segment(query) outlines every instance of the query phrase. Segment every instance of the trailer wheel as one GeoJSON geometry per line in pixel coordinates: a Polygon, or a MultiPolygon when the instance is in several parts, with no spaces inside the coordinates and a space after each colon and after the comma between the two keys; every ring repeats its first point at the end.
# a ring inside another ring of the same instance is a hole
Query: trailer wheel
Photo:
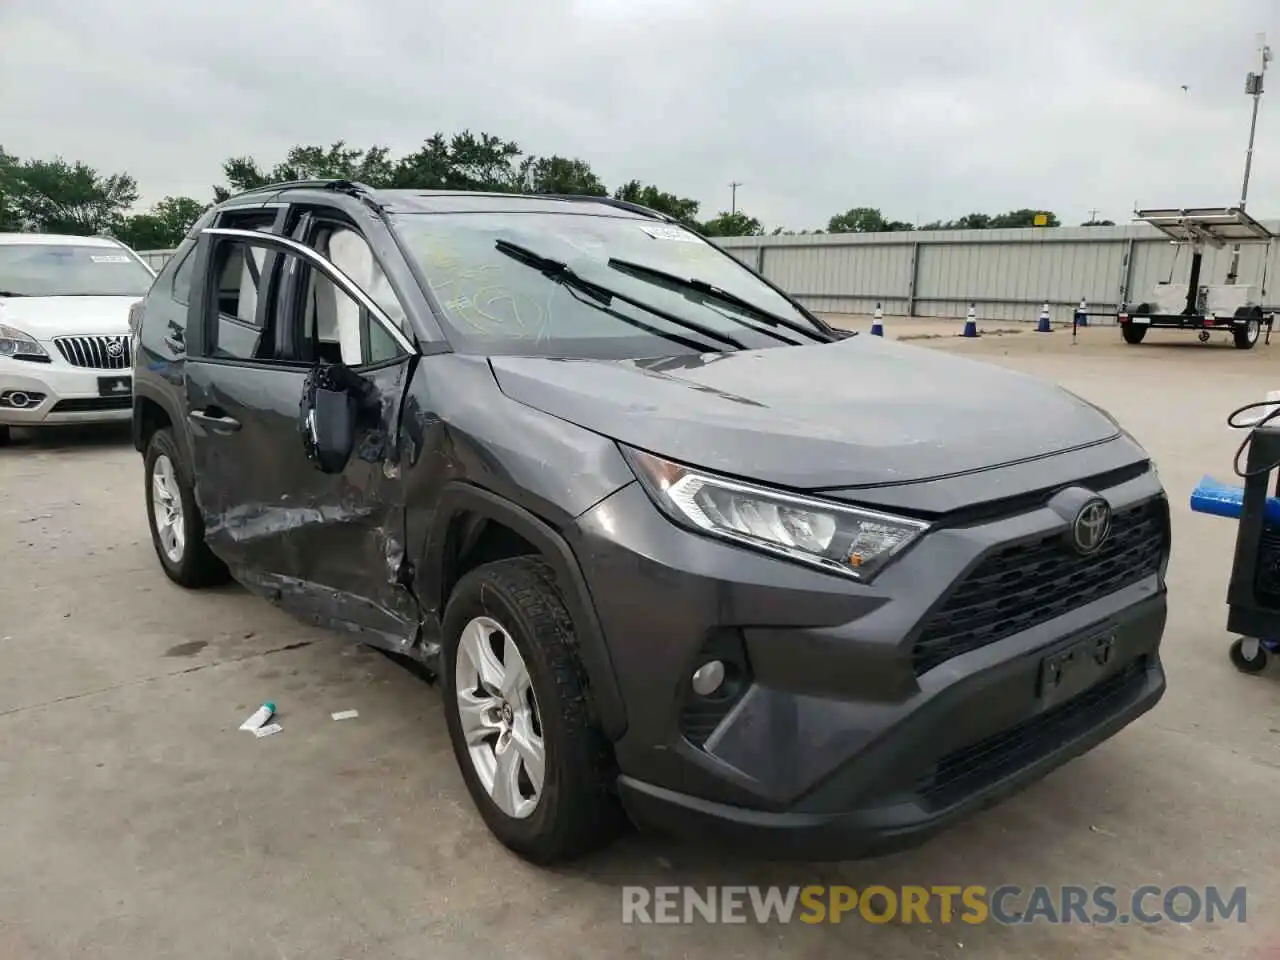
{"type": "Polygon", "coordinates": [[[1234,318],[1237,324],[1233,329],[1233,336],[1236,349],[1251,349],[1257,342],[1261,333],[1262,319],[1262,312],[1261,307],[1254,306],[1237,308],[1234,318]],[[1242,326],[1238,324],[1241,319],[1248,321],[1242,326]]]}
{"type": "Polygon", "coordinates": [[[1249,674],[1256,674],[1261,672],[1267,667],[1267,654],[1262,644],[1258,639],[1249,637],[1241,637],[1236,639],[1231,646],[1229,652],[1231,662],[1239,671],[1249,674]]]}
{"type": "Polygon", "coordinates": [[[1137,325],[1131,322],[1122,325],[1121,330],[1124,341],[1128,344],[1135,345],[1142,342],[1147,332],[1148,327],[1144,325],[1137,325]]]}

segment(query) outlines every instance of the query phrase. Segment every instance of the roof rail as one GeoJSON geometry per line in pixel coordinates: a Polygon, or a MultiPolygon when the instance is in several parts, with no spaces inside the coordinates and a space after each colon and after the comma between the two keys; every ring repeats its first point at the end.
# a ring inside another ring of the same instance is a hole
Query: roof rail
{"type": "Polygon", "coordinates": [[[327,179],[307,179],[277,182],[266,184],[234,194],[227,199],[232,199],[266,193],[277,193],[287,189],[300,189],[309,188],[356,194],[369,194],[372,188],[362,183],[340,178],[329,178],[327,179]]]}

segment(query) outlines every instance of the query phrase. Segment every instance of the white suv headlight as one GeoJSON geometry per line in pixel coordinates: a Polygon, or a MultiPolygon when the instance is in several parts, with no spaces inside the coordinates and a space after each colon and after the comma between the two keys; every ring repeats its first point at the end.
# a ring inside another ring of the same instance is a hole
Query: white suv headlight
{"type": "Polygon", "coordinates": [[[28,358],[49,359],[47,352],[34,338],[22,331],[4,324],[0,324],[0,357],[6,357],[20,359],[28,358]]]}
{"type": "Polygon", "coordinates": [[[678,523],[718,537],[855,578],[865,582],[921,536],[929,526],[921,521],[847,506],[728,479],[674,463],[645,452],[622,446],[624,453],[643,486],[660,509],[678,523]]]}

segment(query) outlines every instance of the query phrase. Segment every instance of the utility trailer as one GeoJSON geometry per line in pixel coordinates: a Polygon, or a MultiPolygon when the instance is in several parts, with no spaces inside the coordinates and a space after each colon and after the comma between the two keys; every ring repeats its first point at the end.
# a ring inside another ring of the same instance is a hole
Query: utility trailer
{"type": "Polygon", "coordinates": [[[1155,209],[1135,211],[1134,219],[1151,224],[1167,236],[1178,248],[1173,261],[1185,246],[1192,250],[1187,280],[1174,282],[1172,271],[1168,280],[1157,283],[1143,303],[1122,305],[1116,317],[1126,344],[1140,344],[1150,328],[1197,330],[1200,342],[1207,342],[1215,330],[1231,335],[1238,349],[1252,349],[1265,327],[1268,345],[1275,313],[1262,305],[1266,292],[1266,267],[1274,234],[1239,207],[1219,208],[1155,209]],[[1200,277],[1205,247],[1223,248],[1230,243],[1234,249],[1229,281],[1233,281],[1240,246],[1246,243],[1266,245],[1260,284],[1201,284],[1200,277]]]}

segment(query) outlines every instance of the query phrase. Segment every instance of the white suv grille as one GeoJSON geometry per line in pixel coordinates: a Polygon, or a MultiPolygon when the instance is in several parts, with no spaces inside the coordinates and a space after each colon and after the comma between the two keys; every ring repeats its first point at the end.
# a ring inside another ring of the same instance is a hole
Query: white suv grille
{"type": "Polygon", "coordinates": [[[125,369],[132,365],[130,337],[122,336],[80,336],[58,337],[53,341],[64,359],[74,366],[98,369],[125,369]]]}

